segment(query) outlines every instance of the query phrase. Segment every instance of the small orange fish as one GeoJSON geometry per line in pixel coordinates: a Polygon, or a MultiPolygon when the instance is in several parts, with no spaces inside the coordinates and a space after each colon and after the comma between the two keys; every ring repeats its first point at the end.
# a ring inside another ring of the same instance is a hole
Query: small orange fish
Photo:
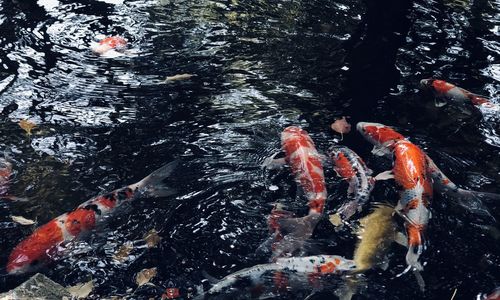
{"type": "Polygon", "coordinates": [[[103,39],[98,43],[92,44],[91,46],[91,50],[95,53],[100,54],[98,55],[103,55],[107,53],[112,50],[120,51],[125,49],[127,46],[127,41],[123,38],[119,36],[110,36],[112,37],[107,37],[103,39]]]}
{"type": "Polygon", "coordinates": [[[483,107],[491,109],[493,108],[500,109],[499,105],[481,96],[472,93],[462,88],[456,86],[443,80],[430,78],[428,79],[424,79],[420,81],[420,87],[423,89],[428,89],[432,91],[435,96],[439,100],[445,100],[445,102],[436,101],[436,106],[440,107],[447,104],[446,100],[449,101],[454,101],[464,103],[469,102],[473,104],[474,106],[482,108],[483,107]]]}

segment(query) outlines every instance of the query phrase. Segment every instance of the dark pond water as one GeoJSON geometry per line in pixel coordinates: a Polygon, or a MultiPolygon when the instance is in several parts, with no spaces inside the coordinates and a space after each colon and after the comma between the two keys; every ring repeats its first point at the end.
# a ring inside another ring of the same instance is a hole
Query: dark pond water
{"type": "MultiPolygon", "coordinates": [[[[71,254],[43,270],[46,275],[65,286],[94,279],[96,286],[91,297],[127,296],[134,298],[159,297],[167,286],[181,288],[181,295],[201,284],[204,271],[218,278],[268,260],[255,252],[267,235],[266,217],[277,200],[288,204],[300,213],[305,211],[304,199],[295,199],[296,187],[287,171],[266,173],[258,166],[279,148],[279,132],[288,125],[299,125],[309,131],[319,149],[325,151],[339,139],[328,128],[335,116],[349,115],[352,122],[374,121],[392,125],[423,147],[450,178],[464,188],[500,193],[500,123],[498,114],[482,117],[478,111],[450,106],[435,108],[432,101],[417,90],[419,79],[436,76],[497,101],[500,95],[500,2],[483,0],[403,1],[342,0],[336,1],[236,1],[145,1],[16,1],[2,0],[0,8],[1,150],[6,151],[13,162],[16,174],[10,185],[10,194],[30,199],[26,202],[0,201],[0,263],[2,270],[0,292],[20,284],[28,276],[6,277],[4,267],[11,249],[34,229],[11,222],[10,215],[21,215],[42,224],[100,193],[133,183],[167,162],[180,157],[184,162],[169,181],[179,192],[174,198],[137,200],[92,237],[78,242],[71,254]],[[131,43],[129,55],[107,59],[92,54],[88,47],[98,34],[125,36],[131,43]],[[137,287],[134,275],[143,268],[159,268],[153,286],[137,287]],[[163,239],[157,248],[146,249],[142,237],[154,227],[163,239]],[[135,243],[129,260],[119,264],[112,257],[127,241],[135,243]],[[24,118],[38,124],[30,137],[17,124],[24,118]],[[163,83],[165,77],[185,73],[197,75],[188,80],[163,83]],[[280,188],[276,191],[268,189],[272,184],[280,188]]],[[[450,204],[447,198],[435,195],[428,235],[430,244],[424,256],[427,291],[421,293],[412,274],[400,275],[405,268],[405,248],[391,247],[389,269],[369,271],[357,299],[449,299],[456,288],[456,299],[471,299],[500,285],[500,238],[482,225],[497,226],[450,204]]],[[[356,238],[348,232],[336,233],[326,219],[320,223],[312,238],[322,253],[351,256],[356,238]]],[[[390,162],[370,155],[371,147],[355,131],[340,142],[356,150],[376,172],[389,168],[390,162]]],[[[345,186],[328,166],[326,171],[329,193],[328,212],[332,212],[345,197],[345,186]]],[[[375,200],[397,201],[392,185],[382,184],[374,193],[375,200]]],[[[313,290],[302,287],[281,297],[303,299],[313,290]]],[[[312,299],[333,298],[336,284],[314,294],[312,299]]],[[[494,216],[500,217],[498,207],[491,206],[494,216]]]]}

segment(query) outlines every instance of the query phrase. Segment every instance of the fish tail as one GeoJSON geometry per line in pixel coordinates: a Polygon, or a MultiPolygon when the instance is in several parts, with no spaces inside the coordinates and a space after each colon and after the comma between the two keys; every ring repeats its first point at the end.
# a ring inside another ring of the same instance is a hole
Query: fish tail
{"type": "Polygon", "coordinates": [[[167,197],[178,192],[174,189],[166,186],[163,182],[165,178],[169,177],[178,164],[179,164],[180,160],[175,160],[156,170],[137,183],[128,187],[134,190],[137,189],[141,196],[146,197],[158,198],[159,197],[167,197]]]}
{"type": "Polygon", "coordinates": [[[278,220],[280,228],[280,233],[282,234],[283,238],[273,244],[273,250],[272,260],[282,256],[286,253],[291,253],[302,248],[306,242],[311,236],[321,216],[321,214],[312,213],[307,216],[299,218],[285,218],[278,220]]]}
{"type": "Polygon", "coordinates": [[[488,203],[489,202],[500,201],[500,194],[485,192],[472,191],[459,188],[455,192],[463,198],[465,198],[472,199],[470,198],[481,200],[488,203]]]}
{"type": "Polygon", "coordinates": [[[409,267],[410,266],[415,270],[419,271],[423,270],[423,266],[420,264],[419,259],[424,249],[424,241],[422,233],[422,230],[420,226],[409,225],[407,226],[408,240],[408,251],[406,257],[406,261],[409,267]]]}

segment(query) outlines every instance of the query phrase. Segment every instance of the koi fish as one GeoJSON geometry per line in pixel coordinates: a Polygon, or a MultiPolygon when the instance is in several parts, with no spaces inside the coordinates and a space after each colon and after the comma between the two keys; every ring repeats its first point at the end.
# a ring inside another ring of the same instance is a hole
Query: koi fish
{"type": "Polygon", "coordinates": [[[422,267],[418,260],[424,248],[423,232],[424,232],[430,216],[429,205],[433,194],[432,181],[429,175],[428,167],[427,156],[419,147],[408,141],[400,134],[391,128],[382,124],[361,122],[357,124],[357,128],[363,136],[377,147],[384,147],[392,153],[393,157],[393,166],[392,171],[382,173],[376,176],[375,179],[385,179],[394,178],[400,189],[400,194],[399,201],[395,209],[405,220],[405,224],[408,240],[408,250],[406,258],[407,264],[417,270],[421,270],[422,267]]]}
{"type": "Polygon", "coordinates": [[[304,243],[311,235],[323,212],[327,194],[321,157],[315,147],[314,143],[306,131],[298,127],[291,126],[284,129],[281,135],[282,148],[285,153],[285,158],[277,159],[273,156],[269,158],[264,162],[264,166],[268,168],[273,168],[285,165],[289,165],[297,183],[302,188],[308,201],[309,211],[309,215],[301,218],[281,218],[278,220],[279,230],[289,233],[279,241],[277,241],[272,245],[273,254],[273,258],[279,257],[286,252],[290,253],[302,247],[304,243]]]}
{"type": "Polygon", "coordinates": [[[396,231],[396,227],[393,218],[394,208],[383,204],[379,204],[374,207],[372,212],[368,215],[360,219],[360,227],[357,233],[359,239],[356,245],[353,259],[356,265],[356,272],[363,272],[372,268],[378,265],[383,265],[387,261],[385,256],[392,242],[396,241],[396,242],[404,244],[406,247],[407,241],[401,241],[401,238],[396,231]]]}
{"type": "Polygon", "coordinates": [[[477,299],[492,300],[500,300],[500,287],[496,287],[489,295],[486,295],[480,298],[481,297],[477,297],[477,299]]]}
{"type": "Polygon", "coordinates": [[[12,251],[8,259],[7,270],[8,274],[20,274],[32,271],[50,262],[55,255],[59,254],[62,246],[81,237],[95,228],[97,224],[108,216],[120,205],[136,198],[153,197],[165,197],[173,194],[176,191],[165,186],[162,182],[166,177],[170,175],[178,163],[178,161],[174,161],[155,171],[137,183],[129,185],[113,191],[107,194],[101,195],[84,202],[72,211],[57,217],[36,229],[32,234],[20,242],[12,251]]]}
{"type": "MultiPolygon", "coordinates": [[[[337,174],[349,183],[348,192],[348,197],[350,200],[342,205],[337,211],[336,216],[339,221],[345,221],[349,219],[358,211],[360,211],[363,205],[369,201],[370,194],[374,187],[375,181],[370,175],[372,174],[372,170],[368,168],[363,160],[352,150],[346,147],[337,147],[332,149],[330,154],[334,164],[334,168],[337,174]]],[[[333,216],[329,216],[331,221],[333,216]]],[[[338,221],[336,225],[341,225],[338,221]]]]}
{"type": "Polygon", "coordinates": [[[266,279],[272,279],[274,286],[274,290],[283,290],[283,288],[288,288],[290,276],[298,277],[298,280],[309,283],[311,279],[315,280],[322,276],[330,274],[341,274],[349,272],[356,268],[354,261],[335,255],[319,255],[317,256],[301,257],[279,258],[274,263],[262,264],[238,271],[227,276],[216,283],[204,294],[199,295],[196,299],[202,299],[203,297],[222,293],[230,288],[239,282],[250,282],[253,287],[261,287],[261,289],[267,285],[266,279]],[[276,280],[276,276],[272,276],[275,272],[280,274],[280,280],[276,280]]]}
{"type": "Polygon", "coordinates": [[[127,46],[127,41],[123,38],[119,36],[111,36],[103,39],[97,43],[92,43],[90,49],[95,53],[100,55],[111,56],[121,55],[117,52],[124,50],[127,46]]]}
{"type": "Polygon", "coordinates": [[[418,260],[424,249],[424,243],[423,234],[427,226],[430,215],[429,205],[433,194],[432,182],[430,176],[428,176],[428,167],[425,153],[419,147],[408,141],[403,140],[394,144],[393,149],[393,155],[394,159],[392,172],[395,180],[400,189],[399,201],[395,209],[405,220],[405,224],[408,240],[408,251],[406,257],[407,264],[417,270],[423,269],[418,260]]]}
{"type": "Polygon", "coordinates": [[[442,80],[430,78],[428,79],[424,79],[420,81],[420,85],[421,89],[426,89],[431,90],[437,99],[438,100],[445,100],[443,101],[436,101],[435,103],[437,107],[441,107],[447,104],[447,100],[461,103],[465,103],[470,102],[475,106],[479,108],[486,108],[491,109],[500,110],[500,106],[497,104],[481,96],[472,93],[464,89],[442,80]]]}
{"type": "MultiPolygon", "coordinates": [[[[426,153],[426,158],[428,166],[428,171],[433,181],[433,188],[438,192],[450,195],[454,198],[459,197],[465,201],[469,200],[474,201],[474,199],[479,200],[500,200],[500,195],[498,194],[483,192],[471,191],[460,188],[454,183],[441,171],[430,157],[426,153]]],[[[389,149],[391,145],[401,140],[406,140],[405,137],[390,127],[379,123],[359,122],[357,125],[357,129],[361,134],[366,139],[374,145],[374,149],[372,152],[377,155],[390,155],[391,151],[389,149]]],[[[480,205],[476,200],[475,206],[480,205]]]]}

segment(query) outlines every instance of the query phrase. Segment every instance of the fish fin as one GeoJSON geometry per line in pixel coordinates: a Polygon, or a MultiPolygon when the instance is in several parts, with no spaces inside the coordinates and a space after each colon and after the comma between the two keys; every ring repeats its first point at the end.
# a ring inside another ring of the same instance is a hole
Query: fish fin
{"type": "Polygon", "coordinates": [[[202,272],[201,272],[203,277],[211,284],[216,284],[221,281],[217,278],[209,274],[206,270],[202,270],[202,272]]]}
{"type": "Polygon", "coordinates": [[[286,164],[286,160],[285,158],[281,158],[275,159],[275,157],[281,152],[277,152],[275,153],[269,157],[267,157],[261,165],[262,168],[270,170],[279,169],[280,169],[286,164]]]}
{"type": "Polygon", "coordinates": [[[492,238],[496,240],[500,240],[500,231],[497,227],[488,225],[483,225],[472,223],[469,225],[480,228],[483,231],[489,234],[492,238]]]}
{"type": "Polygon", "coordinates": [[[419,270],[415,270],[414,268],[413,273],[416,279],[418,285],[421,291],[421,292],[425,292],[425,282],[419,270]]]}
{"type": "Polygon", "coordinates": [[[384,147],[378,146],[374,146],[371,152],[373,155],[380,156],[384,156],[389,153],[388,149],[387,149],[384,147]]]}
{"type": "Polygon", "coordinates": [[[486,192],[472,191],[459,188],[456,192],[457,193],[462,197],[465,198],[473,198],[489,203],[494,203],[499,204],[500,202],[500,194],[486,192]]]}
{"type": "Polygon", "coordinates": [[[406,261],[408,265],[409,266],[414,270],[418,271],[422,271],[423,267],[419,261],[418,261],[423,250],[423,246],[421,245],[416,246],[412,245],[409,245],[406,257],[406,261]]]}
{"type": "Polygon", "coordinates": [[[394,236],[394,241],[398,244],[406,248],[408,248],[408,242],[407,238],[405,234],[401,232],[396,232],[394,236]]]}
{"type": "Polygon", "coordinates": [[[343,225],[342,218],[339,213],[335,213],[330,215],[329,218],[330,223],[335,226],[338,227],[343,225]]]}
{"type": "Polygon", "coordinates": [[[381,270],[386,271],[389,267],[389,259],[386,255],[383,260],[378,266],[381,270]]]}
{"type": "Polygon", "coordinates": [[[29,201],[29,198],[25,197],[19,197],[11,195],[2,195],[4,196],[0,196],[0,199],[7,199],[16,202],[25,202],[29,201]]]}
{"type": "Polygon", "coordinates": [[[120,52],[114,49],[110,49],[110,50],[103,52],[105,53],[100,54],[101,57],[106,58],[114,58],[126,55],[122,52],[120,52]]]}
{"type": "Polygon", "coordinates": [[[446,194],[450,200],[450,201],[459,206],[469,213],[473,214],[477,217],[479,217],[486,221],[496,223],[496,219],[490,211],[488,207],[483,203],[486,202],[494,203],[495,201],[500,195],[498,194],[470,191],[458,188],[458,189],[446,191],[445,195],[446,194]]]}
{"type": "Polygon", "coordinates": [[[444,100],[437,98],[436,97],[434,101],[435,107],[442,107],[448,104],[448,102],[444,100]]]}
{"type": "Polygon", "coordinates": [[[138,189],[144,197],[165,197],[170,196],[177,193],[175,189],[167,187],[163,182],[165,178],[169,177],[178,164],[179,164],[180,160],[175,160],[161,167],[137,183],[129,186],[129,188],[133,189],[138,189]]]}
{"type": "Polygon", "coordinates": [[[376,180],[385,180],[394,179],[394,174],[392,170],[388,170],[380,173],[374,177],[372,177],[376,180]]]}
{"type": "Polygon", "coordinates": [[[347,191],[348,195],[352,195],[354,192],[356,187],[354,183],[352,182],[354,181],[350,181],[349,184],[347,191]]]}
{"type": "Polygon", "coordinates": [[[272,259],[282,256],[283,253],[291,253],[303,247],[306,240],[310,238],[317,224],[321,217],[321,214],[308,214],[310,215],[300,218],[285,218],[278,220],[279,225],[285,237],[281,240],[276,242],[274,246],[272,259]]]}

